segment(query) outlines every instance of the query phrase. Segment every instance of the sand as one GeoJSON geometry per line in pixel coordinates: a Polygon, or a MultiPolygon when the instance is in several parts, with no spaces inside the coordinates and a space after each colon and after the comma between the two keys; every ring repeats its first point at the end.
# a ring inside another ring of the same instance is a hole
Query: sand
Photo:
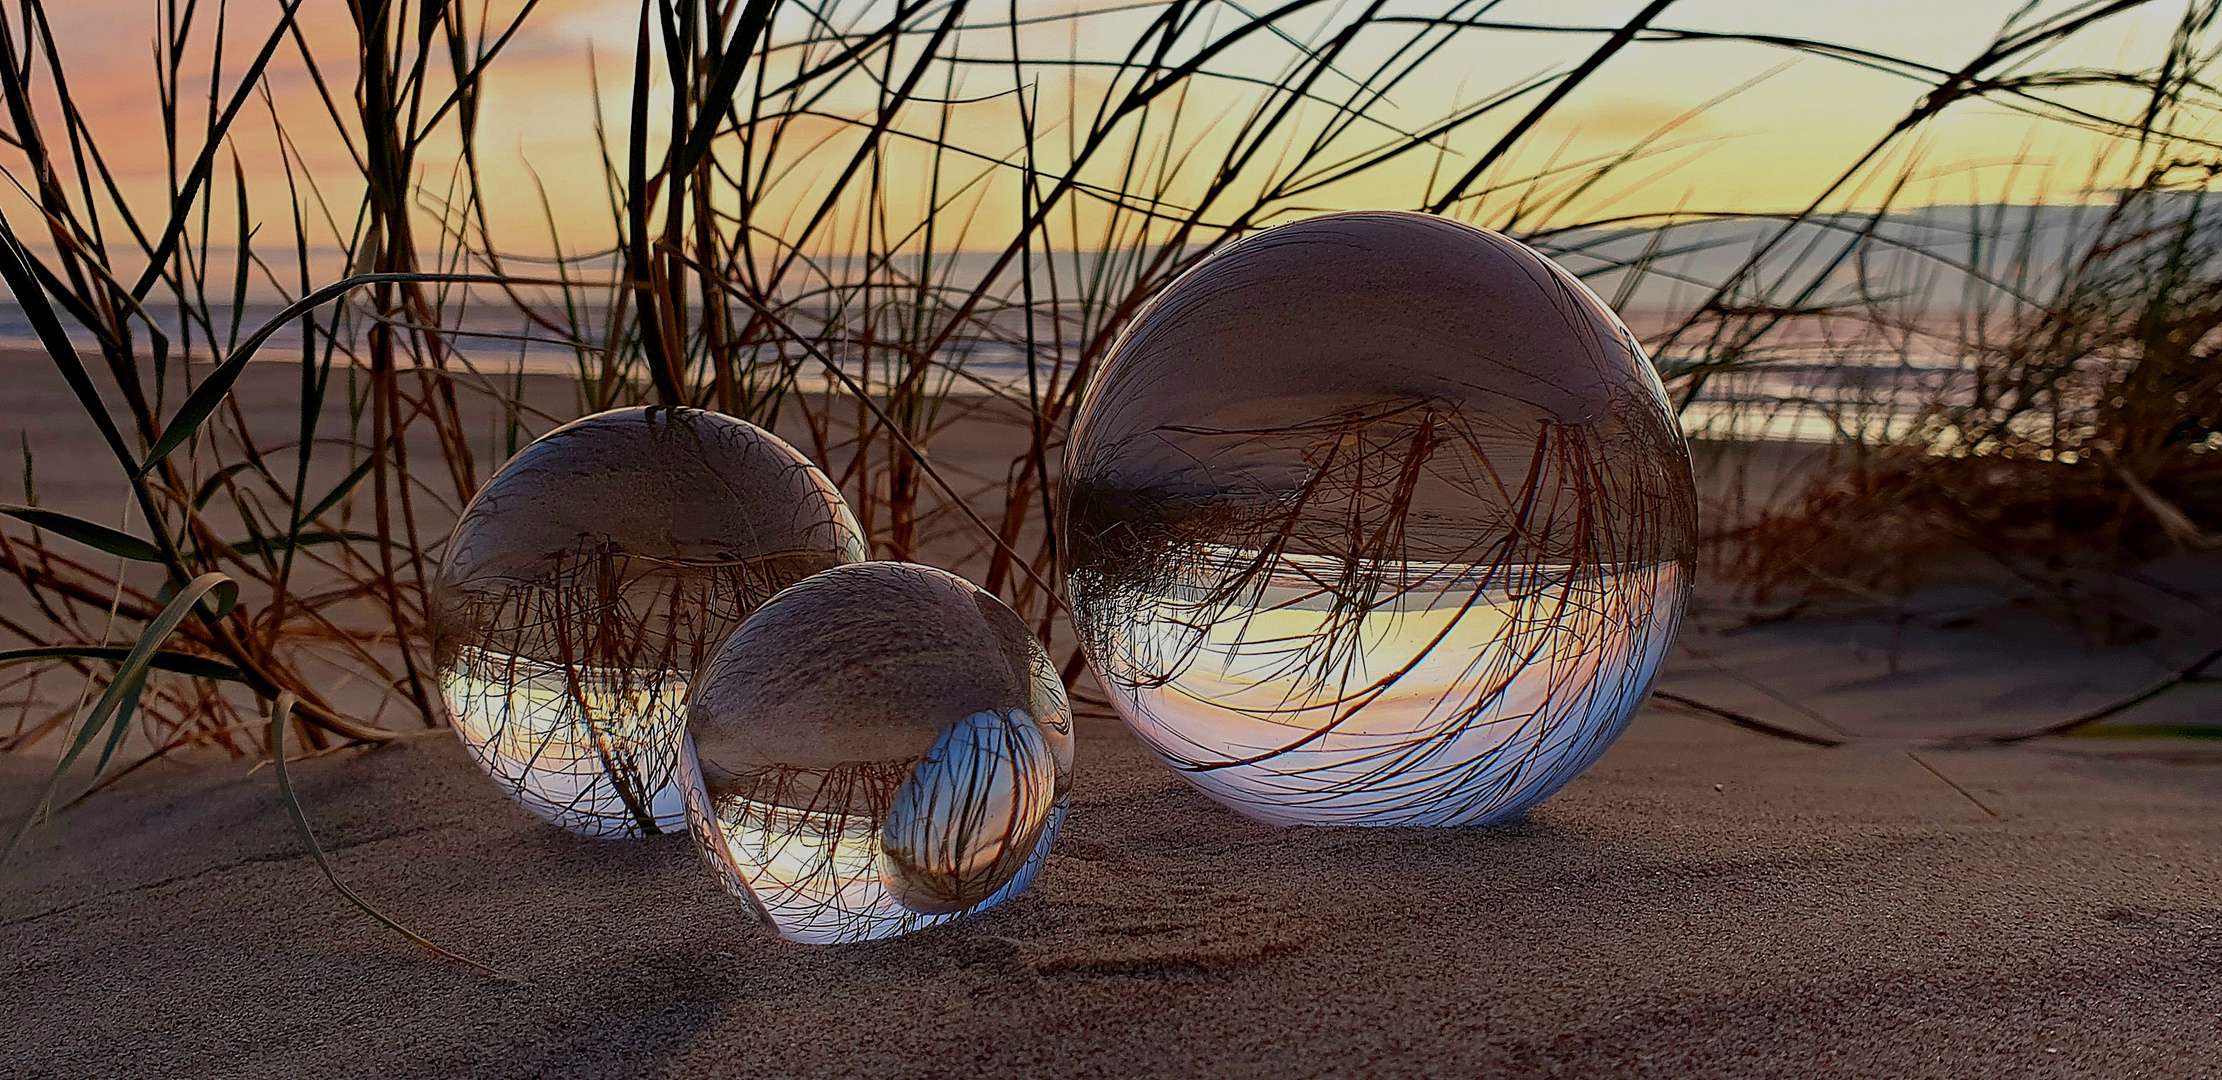
{"type": "MultiPolygon", "coordinates": [[[[1983,750],[1930,749],[1930,736],[2023,719],[1975,699],[1986,689],[2048,716],[2147,676],[2132,653],[2084,650],[2021,626],[1898,632],[1898,676],[1889,676],[1883,624],[1842,621],[1692,634],[1666,685],[1854,741],[1839,750],[1807,747],[1650,710],[1600,763],[1516,827],[1451,830],[1274,829],[1250,823],[1194,794],[1110,719],[1084,720],[1072,822],[1034,888],[1001,910],[905,939],[839,948],[796,946],[765,937],[700,867],[684,838],[622,844],[574,839],[509,807],[444,733],[297,765],[299,787],[340,872],[413,928],[530,982],[499,982],[417,950],[352,910],[324,884],[296,841],[267,772],[247,778],[243,763],[161,766],[66,814],[23,855],[0,908],[0,1002],[18,1035],[0,1049],[0,1076],[1455,1076],[2207,1076],[2222,1070],[2222,745],[2210,740],[2060,740],[1983,750]],[[1793,690],[1811,716],[1769,698],[1793,690]],[[1994,666],[1953,653],[1981,644],[1994,666]]],[[[6,760],[10,802],[25,798],[30,762],[6,760]]],[[[2163,707],[2211,717],[2208,687],[2163,707]]]]}
{"type": "MultiPolygon", "coordinates": [[[[500,982],[418,950],[346,905],[306,858],[266,771],[214,756],[153,765],[57,819],[0,875],[0,1007],[12,1022],[0,1076],[648,1076],[652,1077],[1445,1076],[2206,1076],[2222,1067],[2222,739],[2054,739],[2006,748],[1938,749],[1951,736],[2034,727],[2139,688],[2214,645],[2214,610],[2222,568],[2211,558],[2145,568],[2156,586],[2132,600],[2162,633],[2142,644],[2099,646],[1997,588],[1934,589],[1891,609],[1751,626],[1715,602],[1684,636],[1663,686],[1850,743],[1830,750],[1759,737],[1715,722],[1650,709],[1594,768],[1513,828],[1427,830],[1268,829],[1215,806],[1153,761],[1114,719],[1083,718],[1073,818],[1033,889],[998,911],[901,940],[831,949],[769,939],[716,887],[683,838],[615,844],[571,838],[508,805],[444,731],[296,765],[297,784],[339,872],[407,925],[524,980],[500,982]]],[[[0,406],[32,435],[48,504],[113,513],[114,481],[47,380],[11,379],[0,406]]],[[[2134,723],[2222,725],[2222,685],[2187,688],[2122,719],[2134,723]]],[[[0,756],[0,811],[28,802],[47,762],[0,756]]],[[[287,385],[274,369],[249,405],[276,410],[287,385]]]]}

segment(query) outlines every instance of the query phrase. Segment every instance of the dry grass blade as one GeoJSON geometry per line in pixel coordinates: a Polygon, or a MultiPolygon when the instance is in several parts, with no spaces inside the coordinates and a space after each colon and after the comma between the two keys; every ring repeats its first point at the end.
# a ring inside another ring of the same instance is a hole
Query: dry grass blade
{"type": "Polygon", "coordinates": [[[530,985],[526,981],[437,945],[385,915],[339,878],[327,859],[316,839],[290,779],[283,742],[285,728],[297,699],[290,692],[282,693],[272,705],[268,732],[271,746],[271,761],[280,793],[301,841],[328,882],[348,901],[378,922],[414,944],[443,958],[472,968],[494,978],[522,985],[530,985]]]}
{"type": "Polygon", "coordinates": [[[2222,662],[2222,647],[2218,647],[2175,673],[2140,692],[2069,719],[2030,732],[1991,736],[1989,742],[2011,744],[2038,738],[2071,733],[2130,710],[2185,685],[2216,681],[2207,671],[2222,662]]]}
{"type": "MultiPolygon", "coordinates": [[[[549,194],[548,237],[537,251],[499,234],[503,181],[481,172],[487,89],[532,61],[516,45],[552,15],[537,3],[352,5],[339,33],[308,32],[294,2],[222,17],[248,51],[226,60],[207,5],[166,6],[156,29],[157,111],[172,163],[164,192],[141,200],[112,164],[123,132],[73,97],[69,59],[30,0],[0,42],[5,164],[23,178],[0,271],[130,485],[136,524],[173,586],[218,569],[246,587],[250,603],[216,623],[186,625],[181,650],[238,671],[237,695],[152,697],[142,721],[150,745],[261,754],[259,703],[291,691],[297,737],[316,749],[443,722],[430,666],[424,662],[427,582],[443,536],[490,466],[553,425],[591,411],[649,402],[709,405],[771,428],[815,457],[853,506],[879,557],[929,560],[969,575],[1018,610],[1047,641],[1063,634],[1052,509],[1070,417],[1121,328],[1171,279],[1249,230],[1340,203],[1453,209],[1586,263],[1634,304],[1681,283],[1659,341],[1676,396],[1695,414],[1817,327],[1868,320],[1866,342],[1898,341],[1919,313],[1894,300],[1942,269],[1966,276],[2015,328],[1982,331],[1968,358],[1982,408],[1927,410],[1917,437],[2016,448],[2023,490],[2090,432],[2110,441],[2145,494],[2131,494],[2140,525],[2068,538],[2137,555],[2159,513],[2165,530],[2196,539],[2222,529],[2213,454],[2193,454],[2219,390],[2199,343],[2221,306],[2199,218],[2168,217],[2213,159],[2215,0],[2185,0],[2164,54],[2147,66],[2047,66],[2047,56],[2155,0],[2102,0],[2037,10],[1946,65],[1782,33],[1667,26],[1668,0],[1611,23],[1506,21],[1484,0],[1419,11],[1321,0],[1233,8],[1200,0],[1034,12],[975,0],[643,0],[619,95],[594,121],[608,196],[607,221],[580,221],[549,194]],[[1545,160],[1532,151],[1598,79],[1592,74],[1643,50],[1748,48],[1917,81],[1930,92],[1800,213],[1605,215],[1674,129],[1606,153],[1545,160]],[[2042,280],[1996,228],[1956,253],[1895,232],[1887,213],[1830,210],[1941,117],[1980,101],[2128,146],[2103,185],[2129,193],[2067,282],[2042,280]],[[1419,93],[1468,76],[1468,45],[1554,39],[1574,46],[1564,67],[1445,96],[1419,93]],[[299,333],[298,421],[273,420],[236,392],[289,333],[299,333]],[[2124,366],[2121,408],[2074,358],[2137,349],[2154,361],[2124,366]],[[2072,401],[2041,447],[2022,437],[2056,401],[2072,401]],[[283,180],[255,167],[259,139],[276,147],[283,180]],[[304,86],[304,114],[269,92],[285,79],[304,86]]],[[[1997,534],[1981,486],[1952,485],[1913,436],[1876,454],[1859,490],[1815,492],[1812,506],[1716,545],[1718,568],[1759,584],[1879,581],[1846,563],[1882,547],[1883,534],[1997,534]],[[1844,530],[1893,490],[1892,529],[1844,530]]],[[[54,529],[0,533],[0,566],[35,598],[0,647],[91,648],[109,598],[149,619],[161,603],[112,571],[87,565],[54,529]]],[[[2063,522],[2135,489],[2080,466],[2053,504],[2063,522]]]]}
{"type": "Polygon", "coordinates": [[[1655,690],[1651,693],[1654,698],[1686,710],[1725,721],[1738,727],[1775,738],[1827,748],[1844,746],[1844,739],[1815,735],[1771,723],[1738,711],[1729,709],[1680,694],[1661,690],[1655,690]]]}

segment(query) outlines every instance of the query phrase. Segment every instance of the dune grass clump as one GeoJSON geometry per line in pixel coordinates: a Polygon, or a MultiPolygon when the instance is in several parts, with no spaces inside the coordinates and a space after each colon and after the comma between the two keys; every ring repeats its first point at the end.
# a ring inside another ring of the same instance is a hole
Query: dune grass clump
{"type": "MultiPolygon", "coordinates": [[[[0,508],[0,682],[9,748],[118,739],[105,777],[186,746],[265,754],[269,704],[287,694],[300,742],[312,749],[383,740],[442,722],[428,648],[428,587],[455,516],[492,469],[535,435],[580,415],[635,403],[712,407],[782,433],[835,480],[881,558],[929,560],[964,572],[1057,643],[1055,468],[1078,397],[1123,324],[1163,284],[1243,232],[1336,204],[1431,210],[1509,232],[1568,257],[1624,307],[1673,274],[1676,228],[1717,215],[1608,216],[1609,197],[1658,141],[1596,159],[1562,160],[1530,144],[1591,76],[1626,51],[1724,43],[1895,72],[1917,104],[1804,211],[1766,219],[1767,238],[1738,269],[1696,281],[1650,335],[1684,414],[1820,310],[1890,328],[1890,305],[1847,308],[1820,295],[1880,234],[1843,213],[1938,116],[1992,102],[2144,148],[2174,147],[2145,206],[2203,251],[2207,216],[2172,214],[2201,164],[2215,3],[2111,0],[2022,13],[1962,68],[1942,69],[1818,41],[1674,27],[1672,0],[1653,0],[1610,26],[1501,21],[1488,3],[1351,7],[1306,0],[1251,7],[1195,0],[1048,10],[964,0],[642,0],[634,40],[580,63],[622,106],[596,118],[597,159],[608,215],[592,238],[565,236],[552,205],[547,236],[497,238],[488,204],[534,196],[487,181],[483,107],[538,6],[360,0],[342,39],[303,33],[297,1],[252,10],[152,0],[164,178],[152,195],[118,179],[120,140],[81,109],[67,42],[53,41],[47,0],[0,9],[1,166],[20,189],[0,226],[0,270],[115,465],[113,506],[37,505],[37,448],[24,447],[23,502],[0,508]],[[1403,93],[1486,35],[1583,43],[1565,66],[1443,100],[1403,93]],[[2046,53],[2132,11],[2181,12],[2166,58],[2148,67],[2045,66],[2046,53]],[[145,658],[144,692],[122,659],[190,586],[212,572],[237,584],[236,603],[195,608],[145,658]],[[1818,220],[1864,239],[1785,270],[1780,254],[1818,220]],[[256,411],[234,389],[282,371],[298,408],[256,411]],[[269,92],[278,75],[314,90],[304,115],[269,92]],[[278,160],[275,180],[241,164],[250,143],[278,160]],[[120,682],[117,708],[88,713],[79,700],[120,682]]],[[[2013,486],[2073,476],[2062,537],[2141,550],[2151,537],[2097,522],[2104,505],[2179,507],[2198,537],[2211,532],[2211,405],[2203,255],[2153,260],[2096,250],[2080,285],[2007,313],[2006,329],[1971,354],[1981,395],[1937,399],[1918,436],[1880,446],[1848,439],[1873,476],[2054,456],[2013,486]],[[2094,377],[2087,356],[2136,349],[2121,378],[2094,377]],[[1968,456],[1921,457],[1950,429],[1968,456]]],[[[1728,565],[1756,581],[1838,558],[1792,535],[1827,528],[1826,491],[1812,511],[1734,536],[1728,565]]]]}
{"type": "Polygon", "coordinates": [[[2110,583],[2156,557],[2222,549],[2222,208],[2203,187],[2174,184],[2180,159],[2086,213],[2061,267],[2006,320],[1962,323],[1952,349],[1958,361],[1935,393],[1913,402],[1896,425],[1860,424],[1803,486],[1726,535],[1714,549],[1723,566],[1767,598],[1792,600],[1818,591],[1895,594],[1953,575],[2002,575],[2110,640],[2154,632],[2111,598],[2110,583]]]}

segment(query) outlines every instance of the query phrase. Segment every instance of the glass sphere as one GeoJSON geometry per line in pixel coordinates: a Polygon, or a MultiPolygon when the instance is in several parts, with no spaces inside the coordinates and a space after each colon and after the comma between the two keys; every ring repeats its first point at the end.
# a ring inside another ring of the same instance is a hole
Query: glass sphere
{"type": "Polygon", "coordinates": [[[765,924],[787,939],[817,944],[895,936],[993,906],[1026,888],[1043,862],[1064,817],[1072,767],[1072,723],[1062,681],[1044,649],[1019,617],[997,599],[955,575],[918,565],[881,562],[836,567],[791,586],[753,614],[705,667],[694,685],[681,771],[690,782],[685,803],[698,848],[728,891],[748,902],[765,924]]]}
{"type": "Polygon", "coordinates": [[[455,530],[433,588],[434,661],[453,725],[479,765],[515,800],[542,819],[589,837],[630,837],[683,830],[686,822],[675,774],[687,687],[695,672],[750,612],[784,587],[821,570],[869,557],[863,534],[828,478],[785,442],[758,427],[714,411],[652,407],[614,410],[579,419],[548,432],[505,464],[467,506],[455,530]]]}
{"type": "Polygon", "coordinates": [[[1198,263],[1135,316],[1089,387],[1066,446],[1063,524],[1070,600],[1084,649],[1118,711],[1146,744],[1208,796],[1270,823],[1453,825],[1508,819],[1549,795],[1603,753],[1644,698],[1678,626],[1691,583],[1695,505],[1687,449],[1658,377],[1630,333],[1594,294],[1538,253],[1506,237],[1426,214],[1370,212],[1328,215],[1257,233],[1198,263]]]}

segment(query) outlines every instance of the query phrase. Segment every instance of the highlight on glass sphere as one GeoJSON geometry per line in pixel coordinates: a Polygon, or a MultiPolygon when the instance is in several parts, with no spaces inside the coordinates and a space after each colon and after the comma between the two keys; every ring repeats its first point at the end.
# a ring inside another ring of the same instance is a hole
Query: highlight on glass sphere
{"type": "Polygon", "coordinates": [[[998,599],[957,576],[915,564],[879,562],[834,567],[782,591],[746,621],[696,678],[682,752],[687,811],[698,849],[728,891],[747,902],[765,925],[787,940],[823,944],[891,937],[992,907],[1025,889],[1037,873],[1065,816],[1072,766],[1072,720],[1062,681],[1045,650],[1020,618],[998,599]]]}
{"type": "Polygon", "coordinates": [[[1688,452],[1657,375],[1628,330],[1588,289],[1535,251],[1502,236],[1427,214],[1364,212],[1323,216],[1264,231],[1207,258],[1156,296],[1121,336],[1083,400],[1067,444],[1063,519],[1068,587],[1083,648],[1122,717],[1155,752],[1210,797],[1271,823],[1450,825],[1508,820],[1553,793],[1603,753],[1645,697],[1678,627],[1691,583],[1695,506],[1688,452]]]}
{"type": "Polygon", "coordinates": [[[777,436],[733,417],[705,410],[651,407],[602,412],[553,429],[507,462],[465,507],[432,590],[435,662],[452,723],[476,761],[512,798],[538,817],[584,836],[619,838],[684,830],[683,800],[675,779],[687,687],[697,669],[750,612],[785,586],[826,568],[868,558],[863,534],[829,479],[777,436]]]}

